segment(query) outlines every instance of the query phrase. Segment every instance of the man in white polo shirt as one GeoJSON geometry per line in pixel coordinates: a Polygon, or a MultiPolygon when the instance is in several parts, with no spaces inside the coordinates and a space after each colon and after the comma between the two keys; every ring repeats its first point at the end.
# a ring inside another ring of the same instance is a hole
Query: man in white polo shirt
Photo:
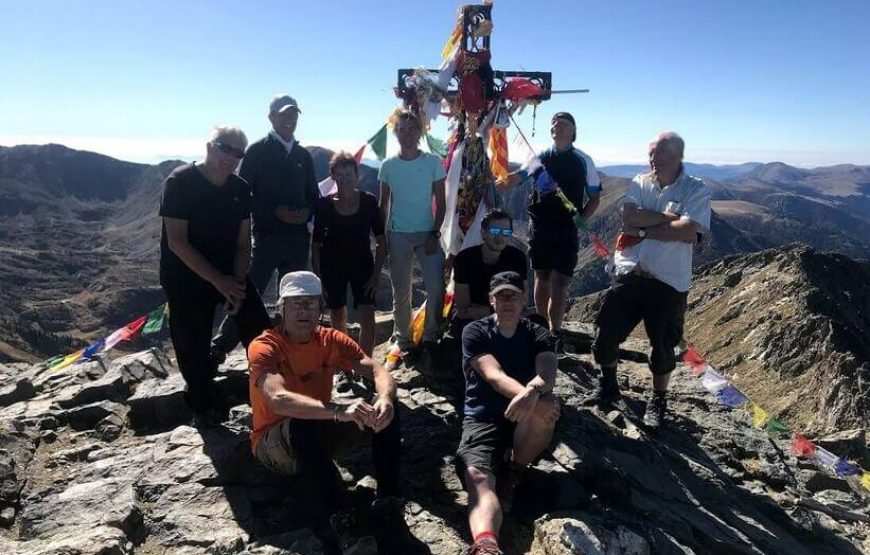
{"type": "Polygon", "coordinates": [[[699,233],[707,233],[710,225],[710,191],[702,181],[686,174],[683,166],[684,140],[674,132],[662,132],[649,145],[650,172],[636,176],[624,197],[621,233],[617,241],[615,257],[616,279],[605,295],[597,319],[598,332],[593,347],[594,358],[601,368],[601,381],[586,400],[586,404],[607,404],[619,398],[616,372],[619,346],[642,319],[651,347],[649,365],[653,375],[653,391],[647,404],[644,420],[646,426],[654,430],[661,426],[666,412],[666,393],[671,373],[676,363],[674,349],[682,337],[683,318],[691,278],[693,245],[699,233]]]}

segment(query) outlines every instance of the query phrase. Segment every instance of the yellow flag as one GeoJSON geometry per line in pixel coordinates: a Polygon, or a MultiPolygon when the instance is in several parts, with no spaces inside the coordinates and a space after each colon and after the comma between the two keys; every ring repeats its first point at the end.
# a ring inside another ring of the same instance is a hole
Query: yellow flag
{"type": "Polygon", "coordinates": [[[861,482],[864,488],[870,490],[870,472],[864,471],[863,473],[861,482]]]}
{"type": "Polygon", "coordinates": [[[763,428],[767,422],[770,418],[770,414],[762,408],[755,404],[752,405],[753,426],[759,429],[763,428]]]}
{"type": "Polygon", "coordinates": [[[56,365],[51,367],[52,370],[57,371],[67,367],[71,365],[80,359],[84,352],[84,348],[72,354],[68,355],[61,361],[56,365]]]}
{"type": "Polygon", "coordinates": [[[462,35],[462,28],[460,24],[457,24],[453,31],[451,35],[445,44],[442,50],[442,59],[446,59],[450,54],[453,50],[459,41],[462,35]]]}

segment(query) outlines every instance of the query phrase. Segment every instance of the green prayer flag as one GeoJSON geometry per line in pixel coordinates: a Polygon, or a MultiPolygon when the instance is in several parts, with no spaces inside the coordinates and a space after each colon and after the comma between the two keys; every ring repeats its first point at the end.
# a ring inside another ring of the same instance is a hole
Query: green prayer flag
{"type": "Polygon", "coordinates": [[[148,314],[147,320],[143,328],[142,333],[143,335],[157,333],[163,329],[165,318],[165,311],[166,305],[164,304],[159,307],[148,314]]]}
{"type": "Polygon", "coordinates": [[[426,137],[427,144],[430,152],[435,154],[442,158],[446,158],[448,149],[444,142],[428,133],[426,137]]]}
{"type": "Polygon", "coordinates": [[[369,144],[376,155],[379,161],[383,161],[386,156],[387,130],[387,126],[385,123],[374,136],[373,136],[366,142],[369,144]]]}
{"type": "Polygon", "coordinates": [[[65,355],[61,355],[52,358],[44,362],[43,365],[46,368],[51,368],[54,366],[58,365],[65,359],[65,355]]]}
{"type": "Polygon", "coordinates": [[[771,418],[768,422],[765,428],[766,432],[772,435],[790,432],[789,428],[779,420],[771,418]]]}

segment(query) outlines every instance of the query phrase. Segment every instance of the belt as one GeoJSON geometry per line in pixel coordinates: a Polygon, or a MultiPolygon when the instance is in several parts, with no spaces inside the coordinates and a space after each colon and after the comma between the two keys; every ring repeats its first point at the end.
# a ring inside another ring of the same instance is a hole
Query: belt
{"type": "Polygon", "coordinates": [[[652,274],[648,272],[643,270],[637,266],[630,272],[640,277],[650,279],[654,279],[658,280],[658,278],[652,274]]]}

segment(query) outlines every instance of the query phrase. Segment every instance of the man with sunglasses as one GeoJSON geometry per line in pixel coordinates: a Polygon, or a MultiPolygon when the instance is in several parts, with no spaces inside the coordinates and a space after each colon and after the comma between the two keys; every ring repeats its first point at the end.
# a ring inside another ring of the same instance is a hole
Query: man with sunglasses
{"type": "Polygon", "coordinates": [[[282,315],[282,323],[258,336],[249,346],[249,390],[253,415],[251,439],[253,452],[257,459],[276,472],[301,476],[296,482],[301,503],[305,503],[312,521],[311,525],[324,544],[324,553],[340,553],[338,541],[327,524],[327,517],[345,508],[346,501],[339,473],[333,461],[333,452],[359,439],[359,430],[372,430],[372,455],[377,483],[377,495],[373,509],[401,509],[399,494],[400,440],[398,413],[394,407],[396,386],[388,370],[365,354],[356,342],[341,332],[320,326],[322,283],[316,275],[307,271],[289,272],[282,278],[279,289],[279,305],[282,315]],[[333,377],[338,370],[351,371],[373,382],[375,395],[371,403],[362,398],[342,403],[332,401],[333,377]]]}
{"type": "Polygon", "coordinates": [[[513,221],[504,210],[493,209],[482,218],[481,228],[482,244],[469,247],[459,252],[454,261],[454,301],[455,311],[450,329],[452,337],[461,338],[462,329],[471,321],[488,316],[493,312],[489,300],[489,282],[495,274],[506,271],[513,271],[524,277],[527,273],[527,260],[525,254],[518,248],[509,244],[513,231],[513,221]]]}
{"type": "MultiPolygon", "coordinates": [[[[250,184],[252,192],[252,215],[253,247],[250,273],[251,279],[260,295],[264,294],[276,269],[280,277],[290,271],[308,268],[310,234],[307,225],[315,202],[319,195],[312,158],[308,150],[301,146],[294,136],[301,110],[293,97],[285,94],[276,96],[270,104],[268,118],[273,128],[266,137],[252,144],[248,149],[239,169],[239,175],[250,184]]],[[[228,317],[221,324],[219,332],[212,341],[212,357],[219,364],[238,343],[238,332],[228,317]]]]}
{"type": "Polygon", "coordinates": [[[516,488],[526,467],[536,459],[550,443],[560,412],[560,404],[552,393],[557,367],[555,339],[547,329],[521,316],[526,305],[525,281],[519,273],[509,271],[496,274],[490,281],[489,299],[495,313],[471,323],[462,331],[463,371],[467,380],[461,438],[457,454],[457,471],[468,492],[468,518],[473,540],[470,555],[500,555],[498,536],[502,521],[502,514],[510,510],[516,488]]]}
{"type": "Polygon", "coordinates": [[[217,370],[209,356],[209,347],[216,304],[224,304],[230,316],[238,326],[242,340],[246,345],[269,325],[268,315],[256,290],[247,276],[250,257],[250,221],[251,199],[249,185],[233,173],[243,155],[247,140],[243,132],[236,127],[220,126],[212,131],[204,161],[179,166],[166,179],[159,212],[163,220],[160,254],[160,280],[168,300],[170,331],[180,371],[186,382],[185,401],[194,413],[198,424],[212,424],[224,420],[228,410],[212,382],[217,370]]]}

